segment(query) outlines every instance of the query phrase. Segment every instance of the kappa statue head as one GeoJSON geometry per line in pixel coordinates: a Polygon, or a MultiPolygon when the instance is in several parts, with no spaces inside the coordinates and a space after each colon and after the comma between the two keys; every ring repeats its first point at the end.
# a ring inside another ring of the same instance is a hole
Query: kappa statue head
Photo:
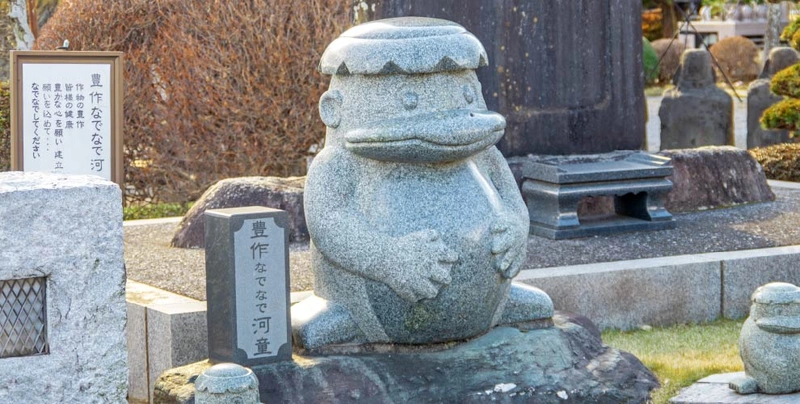
{"type": "Polygon", "coordinates": [[[398,18],[377,21],[357,26],[344,33],[327,48],[320,62],[320,72],[333,75],[329,89],[321,98],[319,105],[320,115],[327,128],[326,145],[334,147],[343,147],[360,156],[375,160],[411,163],[441,163],[462,159],[482,151],[495,144],[503,135],[505,120],[501,115],[487,110],[475,69],[488,63],[486,53],[480,42],[460,25],[444,20],[425,18],[398,18]]]}

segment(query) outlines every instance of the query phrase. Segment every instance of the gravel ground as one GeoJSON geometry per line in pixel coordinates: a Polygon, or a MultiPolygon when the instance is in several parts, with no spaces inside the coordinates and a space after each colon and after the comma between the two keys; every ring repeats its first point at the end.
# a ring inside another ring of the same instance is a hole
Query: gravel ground
{"type": "MultiPolygon", "coordinates": [[[[641,232],[558,241],[532,236],[528,244],[528,257],[524,268],[528,269],[668,256],[762,248],[800,244],[800,189],[775,188],[777,201],[717,210],[674,215],[678,224],[675,229],[652,232],[641,232]]],[[[204,250],[170,248],[169,243],[178,222],[164,224],[130,225],[124,226],[125,260],[129,278],[199,300],[205,300],[204,250]]],[[[310,257],[307,244],[298,243],[290,245],[291,291],[303,291],[313,289],[313,276],[310,271],[310,257]]]]}

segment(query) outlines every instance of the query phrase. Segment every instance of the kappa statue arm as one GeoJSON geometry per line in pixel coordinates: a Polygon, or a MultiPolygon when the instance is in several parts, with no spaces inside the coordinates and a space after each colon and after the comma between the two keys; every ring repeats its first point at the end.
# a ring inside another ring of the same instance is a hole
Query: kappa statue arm
{"type": "Polygon", "coordinates": [[[346,153],[337,153],[324,150],[314,160],[305,188],[305,210],[308,226],[315,248],[326,258],[344,270],[365,278],[386,284],[401,297],[410,302],[435,298],[441,288],[451,282],[450,270],[459,256],[445,245],[437,231],[431,229],[419,231],[396,237],[378,231],[366,221],[359,212],[356,199],[356,187],[359,178],[353,164],[352,158],[346,153]]]}
{"type": "Polygon", "coordinates": [[[527,254],[527,245],[530,222],[528,210],[506,160],[496,147],[492,147],[482,154],[489,178],[497,190],[503,204],[501,211],[492,227],[493,238],[492,251],[494,257],[495,269],[506,278],[513,278],[519,272],[527,254]]]}

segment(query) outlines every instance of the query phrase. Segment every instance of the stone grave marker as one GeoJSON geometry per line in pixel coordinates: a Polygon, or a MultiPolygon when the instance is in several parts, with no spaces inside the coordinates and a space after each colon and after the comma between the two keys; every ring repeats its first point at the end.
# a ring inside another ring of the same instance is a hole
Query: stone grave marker
{"type": "Polygon", "coordinates": [[[760,122],[763,113],[766,109],[784,98],[771,92],[771,79],[777,72],[795,64],[799,61],[798,54],[795,50],[789,47],[778,47],[770,50],[769,57],[759,78],[751,83],[748,88],[747,103],[747,148],[763,147],[775,144],[791,142],[791,132],[784,130],[770,130],[762,128],[760,122]]]}
{"type": "Polygon", "coordinates": [[[701,49],[691,49],[684,52],[677,72],[673,80],[676,87],[665,91],[659,111],[661,122],[661,150],[692,148],[704,146],[734,145],[733,112],[733,102],[730,95],[716,85],[710,53],[701,49]]]}
{"type": "Polygon", "coordinates": [[[289,221],[287,212],[269,208],[253,206],[238,208],[208,210],[205,214],[205,231],[207,306],[209,357],[212,362],[231,362],[246,366],[252,366],[291,358],[292,348],[288,310],[290,306],[288,237],[289,221]]]}

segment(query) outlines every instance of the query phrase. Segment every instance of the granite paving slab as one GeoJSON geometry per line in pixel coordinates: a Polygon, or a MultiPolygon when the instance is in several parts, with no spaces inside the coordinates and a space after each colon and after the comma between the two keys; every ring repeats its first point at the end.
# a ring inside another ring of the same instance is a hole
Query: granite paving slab
{"type": "Polygon", "coordinates": [[[709,376],[682,390],[679,395],[671,399],[669,403],[676,404],[793,404],[800,403],[800,393],[780,395],[757,394],[745,395],[740,395],[736,393],[728,387],[728,383],[736,377],[744,376],[744,372],[735,372],[709,376]]]}
{"type": "MultiPolygon", "coordinates": [[[[545,272],[550,267],[683,255],[764,248],[800,244],[800,189],[773,187],[777,201],[706,211],[676,214],[676,229],[619,234],[567,240],[551,240],[532,235],[528,242],[528,257],[523,269],[540,269],[545,272]]],[[[128,275],[130,279],[200,300],[205,300],[205,279],[204,250],[171,248],[169,244],[179,219],[170,222],[158,221],[153,224],[132,225],[129,221],[124,228],[125,258],[128,275]]],[[[313,275],[310,270],[310,256],[307,243],[292,243],[290,249],[291,291],[305,291],[313,288],[313,275]]]]}

